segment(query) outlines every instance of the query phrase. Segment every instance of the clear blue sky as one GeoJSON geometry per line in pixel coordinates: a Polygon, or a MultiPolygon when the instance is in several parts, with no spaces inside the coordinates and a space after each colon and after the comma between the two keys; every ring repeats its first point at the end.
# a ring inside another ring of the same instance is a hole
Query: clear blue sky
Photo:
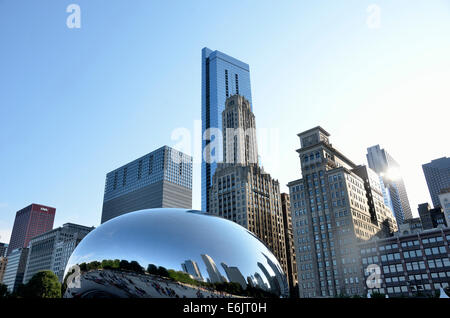
{"type": "MultiPolygon", "coordinates": [[[[8,242],[16,211],[33,202],[57,207],[55,227],[68,221],[96,227],[100,222],[105,177],[106,173],[165,144],[174,145],[171,134],[178,127],[193,129],[194,121],[201,119],[201,50],[204,46],[220,50],[249,64],[251,71],[253,106],[258,128],[268,128],[279,133],[275,143],[282,155],[269,158],[261,154],[266,170],[279,180],[285,192],[287,182],[300,177],[299,161],[295,150],[300,146],[296,134],[320,124],[331,133],[332,143],[356,163],[365,163],[366,148],[379,143],[400,163],[414,214],[418,203],[430,201],[420,164],[449,154],[448,130],[450,99],[450,1],[423,0],[369,1],[362,0],[322,1],[214,1],[200,0],[160,1],[48,0],[34,1],[0,0],[0,241],[8,242]],[[68,29],[66,7],[74,2],[81,7],[81,29],[68,29]],[[381,9],[379,28],[369,28],[367,7],[374,2],[381,9]]],[[[194,165],[193,208],[200,208],[200,165],[194,165]]]]}

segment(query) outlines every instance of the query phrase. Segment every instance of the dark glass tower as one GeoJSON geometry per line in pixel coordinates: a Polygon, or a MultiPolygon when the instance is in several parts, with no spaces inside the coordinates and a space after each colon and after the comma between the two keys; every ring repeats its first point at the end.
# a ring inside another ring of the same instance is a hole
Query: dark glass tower
{"type": "Polygon", "coordinates": [[[206,47],[202,49],[202,186],[202,211],[208,211],[209,194],[212,178],[217,166],[217,162],[222,162],[222,139],[220,135],[215,138],[214,132],[208,133],[208,129],[218,128],[221,132],[222,128],[221,114],[225,108],[225,102],[228,97],[237,94],[245,97],[252,106],[249,65],[225,54],[219,51],[213,51],[206,47]]]}
{"type": "Polygon", "coordinates": [[[144,209],[159,208],[181,208],[192,209],[192,157],[187,155],[168,146],[164,146],[107,174],[106,179],[104,198],[102,213],[101,224],[123,214],[144,209]]]}
{"type": "Polygon", "coordinates": [[[429,163],[422,165],[423,170],[428,187],[429,191],[432,201],[434,207],[439,207],[440,205],[439,195],[441,191],[447,188],[450,188],[450,158],[445,157],[433,160],[429,163]]]}

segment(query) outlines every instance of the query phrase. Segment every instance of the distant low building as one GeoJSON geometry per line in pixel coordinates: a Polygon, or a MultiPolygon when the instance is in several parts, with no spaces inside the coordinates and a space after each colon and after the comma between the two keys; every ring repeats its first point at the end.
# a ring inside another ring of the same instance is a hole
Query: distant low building
{"type": "Polygon", "coordinates": [[[42,270],[51,270],[57,275],[60,281],[62,281],[66,265],[74,249],[88,233],[95,228],[69,223],[63,224],[63,226],[40,235],[32,239],[29,244],[29,250],[23,282],[26,283],[31,279],[33,275],[42,270]]]}
{"type": "Polygon", "coordinates": [[[395,233],[395,236],[406,235],[410,234],[419,233],[423,231],[422,223],[420,218],[414,218],[406,220],[403,224],[402,223],[399,227],[398,232],[395,233]]]}
{"type": "Polygon", "coordinates": [[[432,209],[428,203],[422,203],[424,204],[419,204],[418,210],[419,214],[422,224],[422,226],[424,230],[436,228],[439,226],[442,226],[447,227],[447,223],[445,219],[445,216],[443,212],[441,207],[437,207],[432,209]]]}
{"type": "Polygon", "coordinates": [[[437,228],[416,233],[387,238],[368,241],[360,244],[362,267],[366,280],[365,288],[368,293],[378,292],[393,297],[403,296],[410,297],[422,294],[433,294],[442,288],[448,288],[450,280],[450,262],[449,258],[450,250],[450,228],[437,228]]]}

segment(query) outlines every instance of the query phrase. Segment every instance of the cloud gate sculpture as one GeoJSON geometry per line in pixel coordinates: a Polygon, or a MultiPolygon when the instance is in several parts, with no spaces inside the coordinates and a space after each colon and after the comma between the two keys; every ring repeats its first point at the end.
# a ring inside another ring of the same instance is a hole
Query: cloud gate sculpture
{"type": "Polygon", "coordinates": [[[101,225],[86,236],[75,249],[67,264],[64,282],[65,291],[63,296],[67,298],[107,298],[116,297],[125,298],[168,297],[172,298],[221,297],[288,297],[289,290],[286,277],[278,261],[266,246],[252,233],[243,227],[231,221],[199,211],[180,209],[165,209],[161,208],[137,211],[117,217],[101,225]]]}

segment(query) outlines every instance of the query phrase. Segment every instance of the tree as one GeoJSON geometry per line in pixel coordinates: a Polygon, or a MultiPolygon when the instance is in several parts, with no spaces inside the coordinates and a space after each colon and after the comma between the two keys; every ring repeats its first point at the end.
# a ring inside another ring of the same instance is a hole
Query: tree
{"type": "Polygon", "coordinates": [[[157,274],[163,277],[165,277],[169,278],[169,274],[166,268],[161,266],[159,268],[158,266],[157,274]]]}
{"type": "Polygon", "coordinates": [[[87,265],[88,270],[96,270],[100,268],[101,267],[101,263],[97,261],[93,261],[88,264],[87,265]]]}
{"type": "Polygon", "coordinates": [[[32,298],[61,298],[61,285],[57,276],[51,271],[41,271],[35,274],[30,280],[24,287],[23,292],[24,293],[23,297],[32,298]]]}
{"type": "Polygon", "coordinates": [[[372,292],[370,296],[372,297],[370,298],[386,298],[386,295],[384,293],[376,292],[372,292]]]}
{"type": "Polygon", "coordinates": [[[121,260],[119,264],[119,269],[122,270],[129,270],[130,266],[130,263],[126,260],[121,260]]]}
{"type": "Polygon", "coordinates": [[[132,272],[140,273],[140,274],[144,273],[144,270],[140,264],[136,261],[131,261],[129,265],[129,270],[134,271],[132,272]]]}
{"type": "Polygon", "coordinates": [[[147,272],[150,274],[156,275],[158,274],[158,270],[156,265],[152,264],[149,264],[147,268],[147,272]]]}
{"type": "Polygon", "coordinates": [[[9,295],[9,293],[6,285],[0,283],[0,299],[3,298],[7,298],[9,295]]]}

